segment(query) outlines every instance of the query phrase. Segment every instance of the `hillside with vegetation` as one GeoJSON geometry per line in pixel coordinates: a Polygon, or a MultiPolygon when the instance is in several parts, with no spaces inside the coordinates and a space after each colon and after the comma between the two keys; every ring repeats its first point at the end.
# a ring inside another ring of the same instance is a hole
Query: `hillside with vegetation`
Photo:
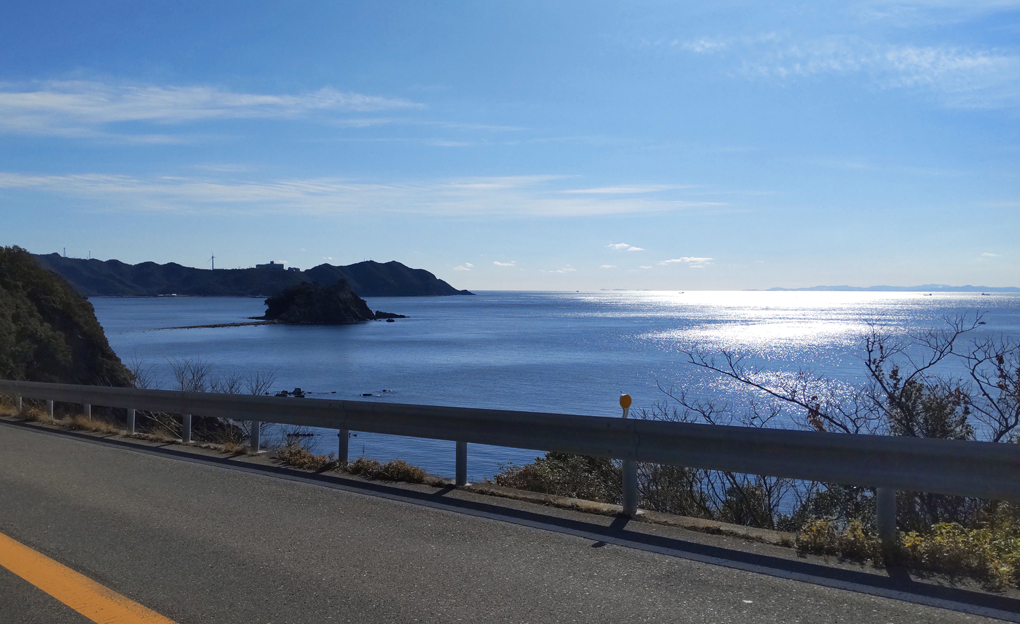
{"type": "Polygon", "coordinates": [[[64,279],[40,266],[29,252],[17,247],[0,247],[0,378],[33,381],[118,386],[132,386],[132,375],[111,348],[91,304],[64,279]]]}
{"type": "Polygon", "coordinates": [[[87,296],[151,296],[170,295],[193,296],[270,296],[305,282],[328,286],[342,279],[359,295],[365,297],[470,295],[467,290],[458,290],[426,270],[414,269],[395,261],[384,263],[367,261],[345,266],[322,265],[303,271],[268,268],[222,269],[201,269],[183,266],[175,263],[159,264],[148,262],[133,265],[114,260],[103,261],[68,258],[55,253],[35,256],[41,265],[66,279],[80,293],[87,296]]]}

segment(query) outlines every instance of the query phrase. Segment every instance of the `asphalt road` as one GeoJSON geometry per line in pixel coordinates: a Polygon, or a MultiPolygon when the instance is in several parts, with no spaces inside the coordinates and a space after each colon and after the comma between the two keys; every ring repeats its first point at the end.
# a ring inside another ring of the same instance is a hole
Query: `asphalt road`
{"type": "MultiPolygon", "coordinates": [[[[908,623],[997,621],[974,615],[688,560],[568,534],[361,493],[116,448],[59,435],[0,424],[0,532],[179,623],[330,622],[731,622],[735,623],[796,622],[908,623]]],[[[85,622],[84,618],[0,567],[0,623],[85,622]]],[[[590,517],[575,513],[579,522],[592,522],[590,517]]],[[[570,519],[570,512],[556,512],[557,517],[570,519]]]]}

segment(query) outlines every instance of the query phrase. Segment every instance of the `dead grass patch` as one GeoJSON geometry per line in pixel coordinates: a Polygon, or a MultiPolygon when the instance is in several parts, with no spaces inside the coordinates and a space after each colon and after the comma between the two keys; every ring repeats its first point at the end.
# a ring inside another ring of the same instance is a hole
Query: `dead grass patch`
{"type": "Polygon", "coordinates": [[[51,424],[54,422],[47,412],[36,408],[28,408],[21,413],[20,417],[29,422],[36,422],[46,424],[51,424]]]}
{"type": "Polygon", "coordinates": [[[335,469],[339,467],[339,463],[334,454],[324,455],[317,455],[296,444],[288,444],[277,451],[275,456],[278,461],[288,466],[304,470],[309,470],[318,472],[335,469]]]}
{"type": "Polygon", "coordinates": [[[94,418],[90,419],[80,414],[58,422],[58,425],[74,430],[116,435],[121,434],[121,429],[115,425],[104,420],[94,418]]]}
{"type": "Polygon", "coordinates": [[[409,464],[402,460],[396,460],[383,464],[377,461],[363,458],[359,459],[344,466],[344,470],[349,473],[379,480],[398,481],[413,483],[430,483],[430,476],[424,469],[409,464]]]}
{"type": "Polygon", "coordinates": [[[438,486],[446,485],[446,481],[430,475],[423,469],[401,460],[396,460],[383,464],[377,461],[364,458],[342,465],[334,454],[318,455],[296,444],[289,444],[277,450],[275,457],[280,463],[298,469],[319,472],[331,470],[340,470],[351,474],[379,480],[429,484],[438,486]]]}
{"type": "Polygon", "coordinates": [[[138,432],[130,435],[131,438],[136,439],[167,444],[180,442],[180,438],[174,437],[161,431],[153,431],[149,432],[138,432]]]}
{"type": "Polygon", "coordinates": [[[229,440],[219,445],[221,451],[227,454],[236,455],[240,455],[247,454],[250,449],[247,444],[240,441],[233,440],[229,440]]]}

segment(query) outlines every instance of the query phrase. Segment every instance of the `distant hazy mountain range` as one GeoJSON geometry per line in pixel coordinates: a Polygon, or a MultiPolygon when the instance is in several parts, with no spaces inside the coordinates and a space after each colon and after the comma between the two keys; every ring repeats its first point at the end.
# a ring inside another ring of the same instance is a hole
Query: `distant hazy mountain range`
{"type": "Polygon", "coordinates": [[[291,286],[308,281],[322,285],[332,285],[342,278],[347,280],[354,292],[363,297],[460,295],[473,294],[465,290],[458,290],[426,270],[410,268],[396,261],[385,263],[367,261],[345,266],[321,265],[305,271],[289,270],[274,267],[239,269],[200,269],[182,266],[175,263],[159,264],[148,262],[132,265],[115,260],[104,261],[67,258],[55,253],[34,256],[40,264],[68,280],[78,291],[87,296],[157,296],[174,294],[184,296],[272,296],[291,286]]]}
{"type": "Polygon", "coordinates": [[[906,287],[888,286],[855,287],[849,286],[818,286],[806,288],[772,288],[768,291],[858,291],[881,292],[983,292],[1015,293],[1020,292],[1020,287],[995,287],[966,285],[962,286],[954,286],[939,284],[926,284],[924,285],[906,287]]]}

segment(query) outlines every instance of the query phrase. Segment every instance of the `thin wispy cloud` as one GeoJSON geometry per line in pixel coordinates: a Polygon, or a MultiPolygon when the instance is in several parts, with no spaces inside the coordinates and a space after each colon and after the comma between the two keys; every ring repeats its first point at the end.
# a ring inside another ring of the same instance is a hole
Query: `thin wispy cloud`
{"type": "Polygon", "coordinates": [[[575,268],[570,265],[567,265],[562,268],[555,270],[540,270],[540,272],[545,273],[560,274],[576,272],[576,268],[575,268]]]}
{"type": "Polygon", "coordinates": [[[127,123],[143,123],[164,125],[226,119],[296,119],[315,113],[360,113],[398,109],[421,108],[421,104],[404,99],[340,91],[329,87],[301,94],[268,94],[236,92],[214,86],[174,86],[142,85],[88,81],[46,81],[25,85],[0,83],[0,132],[21,134],[78,137],[101,137],[107,135],[110,126],[127,123]]]}
{"type": "Polygon", "coordinates": [[[659,262],[660,265],[679,264],[684,264],[691,268],[704,268],[714,260],[710,257],[686,257],[675,258],[662,261],[659,262]]]}
{"type": "Polygon", "coordinates": [[[421,119],[412,117],[383,117],[374,116],[370,117],[348,118],[329,121],[331,125],[343,127],[363,128],[386,125],[397,125],[434,127],[449,130],[476,132],[480,131],[494,133],[503,133],[524,131],[526,127],[505,125],[421,119]]]}
{"type": "Polygon", "coordinates": [[[946,106],[961,108],[1010,108],[1020,106],[1020,52],[1015,48],[989,48],[955,45],[919,45],[882,43],[851,35],[839,35],[806,39],[792,39],[772,33],[752,37],[703,38],[671,41],[670,46],[694,55],[716,55],[732,61],[732,72],[750,79],[786,82],[831,74],[862,75],[874,86],[887,89],[909,89],[934,93],[946,106]]]}
{"type": "MultiPolygon", "coordinates": [[[[43,193],[75,198],[105,211],[129,210],[191,212],[317,214],[322,215],[358,212],[387,212],[450,216],[561,217],[685,211],[712,211],[725,203],[676,199],[563,195],[560,191],[573,178],[547,175],[460,178],[428,181],[372,182],[334,178],[259,180],[218,177],[161,176],[143,177],[109,174],[38,175],[0,172],[0,190],[43,193]]],[[[627,251],[642,251],[637,247],[627,245],[627,251]]]]}
{"type": "Polygon", "coordinates": [[[856,5],[857,14],[869,22],[879,21],[891,23],[897,26],[928,26],[938,24],[960,23],[986,17],[993,14],[1020,10],[1020,3],[1016,0],[872,0],[856,5]]]}
{"type": "Polygon", "coordinates": [[[496,266],[503,267],[512,267],[516,266],[516,262],[515,261],[505,262],[495,261],[492,263],[496,266]]]}
{"type": "Polygon", "coordinates": [[[641,251],[645,251],[645,249],[625,243],[616,243],[607,245],[607,248],[613,249],[619,251],[637,252],[641,251]]]}
{"type": "Polygon", "coordinates": [[[653,193],[682,188],[692,188],[692,186],[660,185],[635,185],[631,186],[614,186],[587,188],[564,190],[563,193],[570,194],[618,195],[653,193]]]}
{"type": "Polygon", "coordinates": [[[993,253],[987,252],[981,254],[982,257],[1002,257],[1000,256],[1002,255],[993,253]]]}
{"type": "Polygon", "coordinates": [[[728,48],[731,43],[724,39],[703,37],[705,38],[683,41],[675,40],[672,45],[677,45],[683,49],[698,54],[715,53],[720,52],[728,48]]]}
{"type": "Polygon", "coordinates": [[[617,268],[617,265],[614,265],[604,264],[599,267],[603,269],[608,269],[617,268]]]}
{"type": "Polygon", "coordinates": [[[474,265],[470,263],[464,263],[463,265],[455,266],[452,270],[459,271],[469,271],[473,269],[474,265]]]}

